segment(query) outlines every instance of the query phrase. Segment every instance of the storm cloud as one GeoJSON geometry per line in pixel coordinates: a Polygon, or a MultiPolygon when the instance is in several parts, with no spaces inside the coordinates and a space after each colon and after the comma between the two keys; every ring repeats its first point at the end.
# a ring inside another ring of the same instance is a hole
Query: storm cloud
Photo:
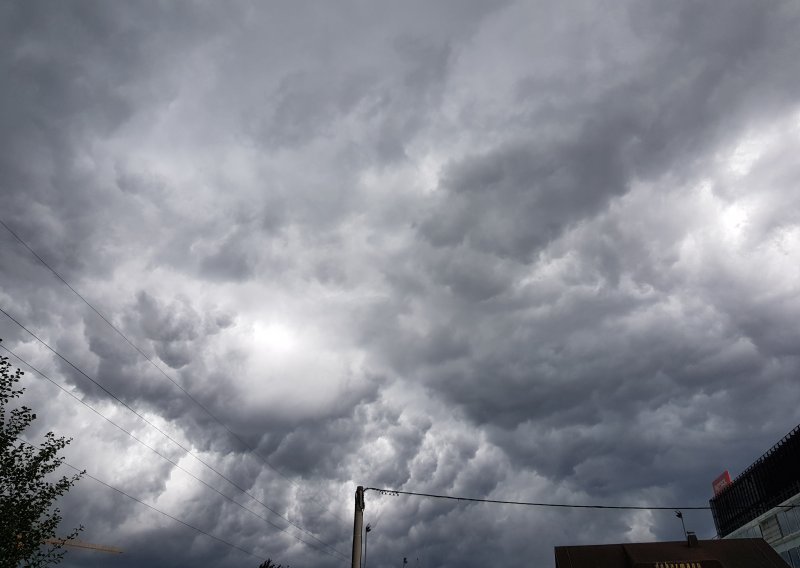
{"type": "MultiPolygon", "coordinates": [[[[150,505],[253,554],[255,558],[192,530],[87,478],[63,500],[64,528],[83,523],[82,540],[123,548],[121,557],[70,551],[65,566],[257,566],[260,558],[297,566],[341,566],[351,551],[353,491],[357,485],[505,500],[700,507],[710,496],[710,481],[726,468],[737,474],[800,421],[800,295],[800,75],[800,9],[792,2],[618,3],[475,2],[193,3],[32,2],[0,6],[0,219],[88,301],[84,303],[8,231],[0,226],[0,306],[86,374],[185,447],[170,442],[5,316],[0,317],[2,343],[88,404],[181,466],[164,460],[28,369],[25,402],[40,415],[30,441],[50,430],[73,438],[66,461],[150,505]]],[[[677,539],[681,529],[670,513],[556,510],[447,502],[366,492],[370,566],[482,566],[492,562],[550,566],[555,545],[677,539]]],[[[687,528],[709,539],[715,530],[708,512],[686,512],[687,528]]]]}

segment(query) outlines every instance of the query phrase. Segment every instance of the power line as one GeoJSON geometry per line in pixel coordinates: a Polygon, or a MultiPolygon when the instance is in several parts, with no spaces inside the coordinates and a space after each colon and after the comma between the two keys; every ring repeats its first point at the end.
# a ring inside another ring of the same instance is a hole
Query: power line
{"type": "Polygon", "coordinates": [[[287,529],[276,524],[222,492],[197,476],[170,458],[148,444],[129,431],[106,416],[79,397],[59,384],[42,371],[35,367],[23,358],[0,343],[0,348],[12,355],[18,360],[78,402],[83,405],[137,442],[214,492],[273,527],[288,535],[316,551],[347,560],[347,557],[340,553],[335,548],[331,547],[332,553],[328,550],[319,548],[291,533],[287,529]]]}
{"type": "MultiPolygon", "coordinates": [[[[197,532],[228,546],[258,559],[262,559],[264,557],[244,549],[221,538],[211,534],[197,527],[167,513],[117,488],[83,471],[85,476],[119,493],[124,496],[137,502],[169,518],[174,521],[179,523],[197,532]]],[[[65,465],[77,471],[81,471],[67,462],[61,462],[65,465]]]]}
{"type": "MultiPolygon", "coordinates": [[[[60,463],[76,471],[82,475],[95,481],[118,493],[147,507],[156,512],[197,532],[239,551],[259,559],[264,557],[255,554],[223,539],[207,532],[195,526],[173,516],[99,479],[86,472],[86,470],[82,470],[64,461],[60,463]]],[[[35,449],[37,448],[35,445],[16,437],[14,438],[24,445],[27,445],[35,449]]]]}
{"type": "MultiPolygon", "coordinates": [[[[242,492],[274,514],[328,548],[336,550],[333,546],[321,540],[312,533],[282,515],[263,502],[205,461],[196,455],[190,450],[126,403],[62,355],[11,315],[0,306],[0,313],[2,313],[63,361],[119,403],[199,462],[242,492]]],[[[341,552],[335,551],[343,556],[341,552]]]]}
{"type": "Polygon", "coordinates": [[[329,544],[317,538],[314,534],[288,519],[273,509],[205,461],[200,458],[186,447],[115,395],[51,347],[2,308],[0,311],[39,342],[83,376],[101,389],[119,403],[199,462],[233,486],[274,514],[320,543],[340,555],[345,556],[329,544]]]}
{"type": "MultiPolygon", "coordinates": [[[[555,503],[513,501],[473,498],[435,494],[371,487],[367,487],[364,491],[373,490],[385,495],[392,495],[396,496],[403,495],[417,496],[458,501],[511,505],[558,508],[595,509],[618,510],[666,510],[678,512],[682,510],[712,510],[711,506],[690,506],[686,507],[676,506],[637,506],[615,505],[594,505],[555,503]]],[[[776,505],[784,510],[800,508],[800,505],[776,505]]],[[[749,507],[738,507],[736,509],[749,510],[749,507]]]]}
{"type": "Polygon", "coordinates": [[[511,505],[558,508],[599,509],[626,510],[711,510],[710,506],[671,507],[661,506],[632,506],[610,505],[588,505],[555,503],[511,501],[489,499],[473,498],[417,492],[370,487],[365,489],[365,491],[370,490],[377,491],[382,494],[391,495],[406,495],[458,501],[511,505]]]}
{"type": "MultiPolygon", "coordinates": [[[[14,231],[0,218],[0,224],[45,267],[51,272],[85,304],[99,317],[116,332],[119,336],[142,356],[168,380],[218,424],[222,427],[248,451],[261,459],[263,463],[294,486],[300,488],[299,484],[287,476],[274,466],[260,453],[240,437],[166,372],[141,349],[134,343],[116,326],[97,309],[38,254],[14,231]]],[[[316,496],[311,499],[317,502],[326,512],[342,520],[340,516],[334,513],[327,506],[317,501],[316,496]]]]}

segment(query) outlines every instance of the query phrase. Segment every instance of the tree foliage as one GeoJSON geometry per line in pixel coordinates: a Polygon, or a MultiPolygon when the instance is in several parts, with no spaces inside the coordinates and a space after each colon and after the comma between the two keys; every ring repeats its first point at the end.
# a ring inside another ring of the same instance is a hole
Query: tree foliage
{"type": "Polygon", "coordinates": [[[63,543],[75,538],[82,527],[55,542],[47,542],[55,537],[55,532],[62,518],[59,509],[53,506],[56,500],[67,492],[81,477],[81,473],[54,478],[53,474],[65,459],[57,455],[71,440],[48,433],[40,446],[33,446],[19,438],[37,417],[27,406],[9,407],[13,400],[21,396],[25,389],[16,388],[24,373],[18,369],[13,369],[7,358],[0,356],[0,568],[39,567],[58,563],[64,556],[63,543]]]}
{"type": "Polygon", "coordinates": [[[259,568],[282,568],[282,565],[276,565],[268,558],[266,561],[259,565],[259,568]]]}

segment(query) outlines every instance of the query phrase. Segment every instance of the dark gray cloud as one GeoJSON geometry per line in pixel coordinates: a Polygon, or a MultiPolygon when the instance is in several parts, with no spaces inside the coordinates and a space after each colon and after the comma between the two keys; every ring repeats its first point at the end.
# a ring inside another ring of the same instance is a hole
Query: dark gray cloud
{"type": "MultiPolygon", "coordinates": [[[[798,9],[791,3],[726,2],[671,6],[509,3],[320,4],[313,7],[199,3],[47,5],[28,2],[1,7],[0,217],[174,380],[215,416],[205,413],[90,310],[1,228],[0,305],[126,403],[281,515],[267,511],[118,405],[3,316],[0,337],[60,384],[200,478],[296,536],[320,545],[283,516],[349,555],[353,490],[357,484],[500,499],[577,503],[699,505],[709,499],[710,482],[723,468],[738,472],[800,421],[796,400],[800,202],[797,195],[800,108],[797,104],[798,9]],[[227,427],[259,453],[248,452],[227,427]]],[[[680,534],[671,514],[538,510],[368,494],[369,565],[481,565],[498,561],[550,565],[554,545],[675,538],[680,534]]],[[[337,562],[219,496],[31,373],[26,399],[41,415],[32,439],[51,429],[74,438],[68,461],[178,518],[283,565],[332,566],[337,562]]],[[[86,525],[85,540],[122,547],[119,566],[243,565],[259,563],[86,479],[63,501],[68,523],[86,525]]],[[[714,531],[709,514],[686,513],[687,524],[706,537],[714,531]]],[[[108,565],[109,558],[76,551],[66,565],[108,565]]]]}

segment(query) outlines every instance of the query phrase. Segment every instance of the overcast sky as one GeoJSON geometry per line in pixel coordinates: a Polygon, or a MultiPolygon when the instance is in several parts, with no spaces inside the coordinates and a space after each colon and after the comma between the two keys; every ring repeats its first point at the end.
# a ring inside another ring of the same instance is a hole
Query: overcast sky
{"type": "MultiPolygon", "coordinates": [[[[2,343],[74,394],[194,475],[256,513],[239,508],[31,372],[24,401],[40,416],[27,438],[37,442],[48,429],[73,438],[67,462],[167,513],[264,559],[307,568],[349,566],[356,485],[484,498],[581,504],[697,506],[707,505],[714,477],[727,468],[734,476],[800,422],[800,72],[800,5],[794,2],[477,2],[91,2],[3,2],[0,11],[0,218],[219,422],[202,411],[0,226],[0,306],[92,378],[270,509],[253,501],[114,401],[0,313],[2,343]]],[[[554,545],[679,539],[681,525],[671,512],[618,513],[457,503],[367,492],[368,566],[426,566],[552,566],[554,545]]],[[[66,527],[84,524],[83,540],[123,548],[123,556],[74,551],[65,566],[258,566],[259,559],[203,536],[86,478],[62,501],[66,527]]],[[[705,539],[715,534],[710,512],[686,512],[686,525],[705,539]]]]}

